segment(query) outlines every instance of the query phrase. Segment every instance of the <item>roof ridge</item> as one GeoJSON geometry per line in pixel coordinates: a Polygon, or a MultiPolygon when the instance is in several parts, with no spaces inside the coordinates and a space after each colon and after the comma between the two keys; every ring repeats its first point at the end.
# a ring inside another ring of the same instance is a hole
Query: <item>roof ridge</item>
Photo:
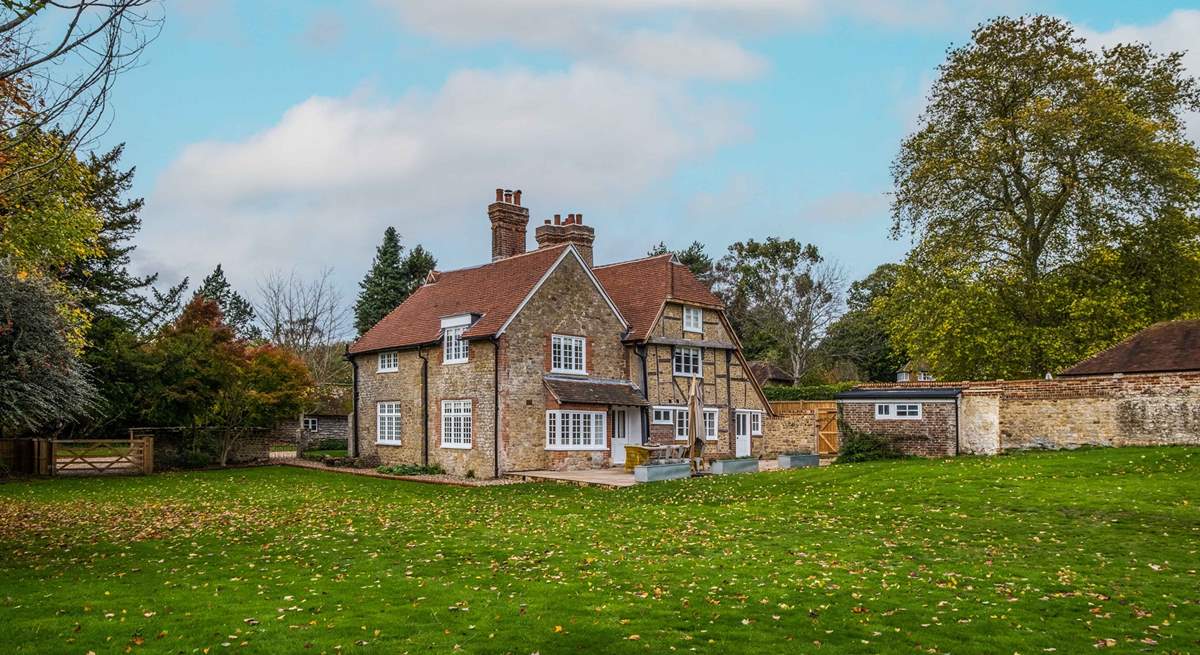
{"type": "Polygon", "coordinates": [[[658,255],[652,255],[636,259],[610,263],[599,266],[592,266],[593,270],[597,269],[630,264],[663,257],[673,257],[673,253],[666,253],[658,255]]]}
{"type": "Polygon", "coordinates": [[[446,275],[446,274],[479,269],[527,256],[569,247],[572,244],[566,243],[539,248],[493,261],[480,264],[442,271],[436,271],[440,275],[446,275]]]}

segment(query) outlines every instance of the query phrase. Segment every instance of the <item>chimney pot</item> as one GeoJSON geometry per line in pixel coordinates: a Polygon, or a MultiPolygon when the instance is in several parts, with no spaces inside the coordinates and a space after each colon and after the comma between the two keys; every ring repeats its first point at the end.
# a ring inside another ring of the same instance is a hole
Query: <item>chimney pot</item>
{"type": "Polygon", "coordinates": [[[516,190],[513,195],[513,201],[515,205],[521,205],[521,200],[522,190],[516,190]]]}
{"type": "Polygon", "coordinates": [[[496,192],[496,201],[499,202],[503,200],[503,189],[497,187],[496,192]]]}
{"type": "Polygon", "coordinates": [[[504,202],[512,203],[512,191],[505,189],[503,198],[504,202]]]}
{"type": "Polygon", "coordinates": [[[554,217],[554,225],[560,225],[561,223],[561,215],[559,214],[555,214],[554,217]]]}
{"type": "Polygon", "coordinates": [[[544,224],[549,225],[551,224],[551,219],[545,219],[544,222],[544,224]]]}
{"type": "Polygon", "coordinates": [[[583,216],[581,213],[577,214],[576,215],[576,223],[582,225],[583,223],[583,216]]]}

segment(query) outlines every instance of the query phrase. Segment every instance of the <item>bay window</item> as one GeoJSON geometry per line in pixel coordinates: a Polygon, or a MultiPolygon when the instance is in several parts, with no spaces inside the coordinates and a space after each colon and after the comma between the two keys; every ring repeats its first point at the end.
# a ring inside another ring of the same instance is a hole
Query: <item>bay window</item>
{"type": "Polygon", "coordinates": [[[546,414],[546,450],[603,450],[607,448],[606,435],[606,413],[569,410],[548,410],[546,414]]]}

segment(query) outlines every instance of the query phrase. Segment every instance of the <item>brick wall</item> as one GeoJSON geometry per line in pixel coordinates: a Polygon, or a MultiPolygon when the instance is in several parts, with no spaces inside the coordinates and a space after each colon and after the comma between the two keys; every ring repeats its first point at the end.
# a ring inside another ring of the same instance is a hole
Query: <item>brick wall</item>
{"type": "Polygon", "coordinates": [[[1035,448],[1070,448],[1086,445],[1102,446],[1200,444],[1200,372],[1066,377],[1049,380],[1033,380],[896,384],[867,384],[859,388],[951,387],[964,389],[964,397],[995,397],[988,410],[979,399],[968,415],[965,407],[961,437],[964,451],[984,453],[1035,448]]]}
{"type": "Polygon", "coordinates": [[[929,401],[913,400],[922,406],[922,415],[920,419],[875,419],[875,401],[843,401],[838,403],[839,421],[843,427],[841,438],[846,439],[848,430],[888,436],[896,448],[906,455],[937,457],[955,454],[957,419],[955,401],[929,401]]]}

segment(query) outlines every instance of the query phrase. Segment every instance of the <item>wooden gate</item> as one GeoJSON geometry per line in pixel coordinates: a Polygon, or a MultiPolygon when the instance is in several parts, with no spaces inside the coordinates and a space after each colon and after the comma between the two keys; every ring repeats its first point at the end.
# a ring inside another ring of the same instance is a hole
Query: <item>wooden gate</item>
{"type": "Polygon", "coordinates": [[[50,475],[144,474],[153,472],[153,437],[116,440],[49,440],[49,451],[50,475]]]}
{"type": "Polygon", "coordinates": [[[818,426],[818,455],[836,455],[839,450],[839,437],[837,415],[837,409],[816,409],[818,426]]]}

